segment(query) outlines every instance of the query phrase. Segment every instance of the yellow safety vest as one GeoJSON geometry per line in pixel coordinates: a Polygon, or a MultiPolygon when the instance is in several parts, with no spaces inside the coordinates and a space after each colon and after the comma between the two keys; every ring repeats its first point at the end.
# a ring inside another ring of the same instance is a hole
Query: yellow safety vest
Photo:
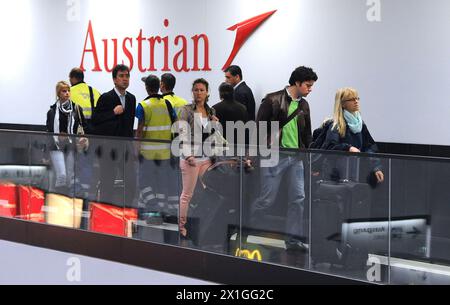
{"type": "MultiPolygon", "coordinates": [[[[89,87],[85,82],[77,84],[71,87],[71,98],[73,102],[82,108],[84,117],[87,119],[91,119],[92,113],[89,87]]],[[[100,96],[100,93],[96,89],[92,88],[94,97],[94,107],[95,107],[100,96]]]]}
{"type": "MultiPolygon", "coordinates": [[[[168,109],[166,104],[165,99],[155,97],[143,101],[140,103],[144,110],[145,118],[143,138],[145,139],[158,140],[166,140],[170,141],[172,139],[171,126],[172,124],[168,109]]],[[[147,142],[141,142],[141,153],[145,159],[152,160],[166,160],[170,159],[171,155],[170,149],[172,144],[168,143],[147,142]]]]}
{"type": "Polygon", "coordinates": [[[172,103],[173,106],[178,118],[179,118],[180,114],[181,108],[188,104],[188,102],[184,99],[180,97],[173,94],[167,94],[169,95],[164,95],[164,98],[172,103]]]}

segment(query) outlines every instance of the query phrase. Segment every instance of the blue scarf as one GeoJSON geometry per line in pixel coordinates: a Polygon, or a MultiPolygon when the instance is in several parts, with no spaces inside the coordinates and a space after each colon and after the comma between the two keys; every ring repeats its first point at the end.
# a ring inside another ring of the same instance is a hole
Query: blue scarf
{"type": "Polygon", "coordinates": [[[359,133],[362,131],[363,123],[361,116],[359,112],[352,113],[346,110],[344,110],[344,117],[350,129],[354,134],[359,133]]]}

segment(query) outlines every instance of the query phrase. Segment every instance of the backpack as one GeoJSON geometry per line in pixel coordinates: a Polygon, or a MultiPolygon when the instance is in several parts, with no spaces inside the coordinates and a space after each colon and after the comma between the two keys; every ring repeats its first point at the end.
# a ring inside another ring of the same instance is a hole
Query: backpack
{"type": "Polygon", "coordinates": [[[313,133],[313,139],[309,147],[311,149],[320,149],[324,143],[327,135],[327,133],[330,128],[333,124],[333,120],[331,119],[327,119],[329,120],[324,121],[319,128],[315,129],[313,133]]]}

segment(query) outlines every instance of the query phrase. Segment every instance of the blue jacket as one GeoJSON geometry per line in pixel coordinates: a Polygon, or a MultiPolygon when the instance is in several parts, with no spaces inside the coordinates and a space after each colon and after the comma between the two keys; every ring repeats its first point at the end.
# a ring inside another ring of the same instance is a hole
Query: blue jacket
{"type": "MultiPolygon", "coordinates": [[[[361,132],[354,134],[347,125],[345,136],[341,139],[339,132],[335,127],[333,130],[332,125],[328,130],[327,135],[323,145],[322,145],[321,149],[331,150],[348,151],[352,146],[358,148],[361,152],[368,153],[378,153],[378,148],[367,127],[365,123],[363,123],[363,127],[361,132]]],[[[369,158],[370,166],[374,172],[382,170],[381,161],[377,158],[369,158]]],[[[341,167],[343,166],[341,163],[341,167]]]]}
{"type": "Polygon", "coordinates": [[[363,127],[361,132],[354,134],[347,125],[345,137],[341,138],[337,129],[329,128],[326,138],[323,145],[322,145],[321,149],[332,150],[349,151],[351,146],[358,148],[361,152],[372,153],[378,153],[378,148],[374,140],[370,134],[367,127],[365,123],[363,123],[363,127]]]}

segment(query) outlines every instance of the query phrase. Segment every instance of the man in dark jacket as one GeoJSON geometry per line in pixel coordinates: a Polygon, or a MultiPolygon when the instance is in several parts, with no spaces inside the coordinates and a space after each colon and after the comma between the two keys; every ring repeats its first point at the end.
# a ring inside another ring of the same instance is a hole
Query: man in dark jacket
{"type": "Polygon", "coordinates": [[[134,95],[125,90],[129,87],[130,71],[128,67],[124,65],[117,65],[113,70],[113,80],[115,85],[114,89],[101,95],[93,112],[92,121],[95,130],[95,134],[107,136],[128,137],[133,137],[134,135],[133,131],[136,105],[136,99],[134,95]]]}
{"type": "MultiPolygon", "coordinates": [[[[97,153],[100,165],[100,201],[107,203],[112,203],[122,206],[134,206],[135,196],[136,174],[134,163],[135,160],[133,142],[126,140],[109,140],[97,140],[98,144],[97,153]],[[118,185],[121,181],[124,188],[115,188],[114,185],[118,185]]],[[[94,133],[98,135],[131,138],[134,136],[134,124],[136,104],[136,99],[134,95],[125,90],[129,87],[130,73],[130,69],[124,65],[117,65],[112,72],[113,79],[115,87],[110,91],[101,95],[94,110],[92,118],[92,122],[94,129],[94,133]]]]}
{"type": "MultiPolygon", "coordinates": [[[[261,193],[251,207],[251,218],[252,224],[260,228],[268,209],[274,205],[283,176],[288,184],[285,189],[288,199],[285,233],[287,238],[285,242],[287,250],[298,250],[303,252],[307,250],[306,237],[304,230],[304,200],[305,196],[304,185],[304,169],[300,151],[294,155],[281,152],[278,165],[261,169],[262,180],[261,193]]],[[[308,147],[312,139],[311,125],[309,105],[304,98],[310,94],[314,84],[318,78],[315,72],[310,68],[301,66],[295,69],[290,77],[289,84],[285,89],[266,95],[258,111],[257,122],[265,122],[278,121],[280,126],[279,138],[280,148],[303,149],[308,147]]],[[[268,134],[268,143],[278,139],[271,139],[272,130],[268,134]]]]}
{"type": "Polygon", "coordinates": [[[247,109],[241,104],[234,100],[234,89],[230,84],[226,83],[222,83],[219,88],[219,94],[222,101],[212,107],[216,110],[216,115],[223,129],[223,135],[227,140],[230,144],[234,145],[239,144],[246,144],[237,142],[238,138],[237,131],[235,130],[234,138],[230,143],[231,135],[227,135],[226,122],[231,122],[235,123],[239,121],[246,123],[248,119],[247,109]]]}
{"type": "Polygon", "coordinates": [[[246,107],[248,115],[248,120],[255,121],[255,100],[252,91],[243,80],[242,71],[240,67],[235,65],[232,65],[225,70],[225,81],[234,87],[235,95],[234,97],[236,101],[240,103],[246,107]]]}

